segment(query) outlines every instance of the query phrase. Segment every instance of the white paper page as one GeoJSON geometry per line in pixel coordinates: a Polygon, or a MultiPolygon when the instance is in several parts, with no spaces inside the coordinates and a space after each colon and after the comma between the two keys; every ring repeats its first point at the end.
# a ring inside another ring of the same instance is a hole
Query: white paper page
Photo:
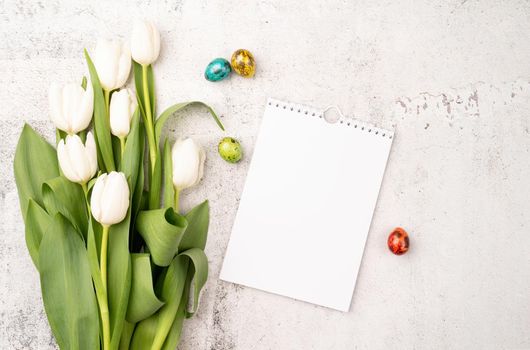
{"type": "Polygon", "coordinates": [[[320,117],[322,111],[269,98],[221,272],[220,279],[343,311],[349,310],[356,279],[392,141],[393,133],[350,119],[345,119],[333,124],[320,117]]]}

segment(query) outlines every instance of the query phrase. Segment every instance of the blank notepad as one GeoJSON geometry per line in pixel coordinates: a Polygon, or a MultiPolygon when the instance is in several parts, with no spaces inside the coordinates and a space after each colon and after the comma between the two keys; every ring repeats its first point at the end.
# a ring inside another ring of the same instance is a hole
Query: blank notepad
{"type": "Polygon", "coordinates": [[[323,119],[323,111],[305,106],[268,99],[264,116],[220,276],[222,280],[228,281],[343,311],[348,311],[374,210],[392,142],[393,133],[353,119],[343,118],[334,124],[323,119]]]}

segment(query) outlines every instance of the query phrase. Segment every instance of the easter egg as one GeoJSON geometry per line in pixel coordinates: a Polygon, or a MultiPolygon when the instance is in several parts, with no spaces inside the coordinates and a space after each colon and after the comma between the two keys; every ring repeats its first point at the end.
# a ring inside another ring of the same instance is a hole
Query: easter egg
{"type": "Polygon", "coordinates": [[[222,58],[216,58],[207,65],[204,75],[207,80],[214,82],[222,80],[228,76],[231,72],[231,68],[230,64],[226,59],[222,58]]]}
{"type": "Polygon", "coordinates": [[[218,151],[221,157],[226,161],[230,163],[237,163],[242,157],[242,149],[240,143],[235,139],[231,137],[224,137],[219,143],[218,147],[218,151]]]}
{"type": "Polygon", "coordinates": [[[239,49],[232,54],[231,61],[231,65],[233,70],[238,74],[242,76],[247,78],[251,78],[255,73],[256,66],[254,58],[252,54],[247,50],[243,49],[239,49]]]}
{"type": "Polygon", "coordinates": [[[409,248],[409,237],[407,233],[403,228],[397,227],[390,234],[387,241],[387,244],[391,252],[397,255],[401,255],[407,252],[409,248]]]}

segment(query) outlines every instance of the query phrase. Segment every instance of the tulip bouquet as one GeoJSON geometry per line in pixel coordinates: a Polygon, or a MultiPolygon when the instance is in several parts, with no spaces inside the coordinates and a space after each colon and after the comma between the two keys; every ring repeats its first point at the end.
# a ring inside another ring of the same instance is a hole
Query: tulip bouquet
{"type": "Polygon", "coordinates": [[[40,276],[43,301],[50,326],[60,349],[175,349],[179,342],[183,321],[197,310],[199,294],[207,279],[208,262],[204,252],[209,222],[208,201],[203,202],[186,213],[179,211],[179,198],[182,190],[197,184],[202,177],[205,154],[192,139],[177,140],[172,149],[167,138],[162,141],[162,130],[167,119],[177,111],[191,104],[199,104],[207,108],[220,128],[224,128],[211,108],[198,101],[175,104],[156,117],[156,103],[152,64],[159,55],[160,37],[156,28],[150,22],[137,22],[134,27],[130,46],[116,41],[99,40],[92,56],[85,50],[90,79],[83,78],[80,84],[52,85],[49,92],[50,114],[56,128],[56,149],[42,138],[28,125],[24,125],[15,154],[14,169],[24,223],[27,248],[40,276]],[[136,93],[124,87],[132,67],[136,93]]]}

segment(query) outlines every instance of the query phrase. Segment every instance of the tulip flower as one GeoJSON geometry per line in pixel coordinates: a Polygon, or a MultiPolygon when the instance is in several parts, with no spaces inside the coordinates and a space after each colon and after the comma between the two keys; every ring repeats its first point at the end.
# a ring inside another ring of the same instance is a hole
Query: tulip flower
{"type": "Polygon", "coordinates": [[[189,138],[184,140],[179,139],[175,143],[172,150],[172,157],[173,173],[172,178],[175,189],[178,191],[194,186],[200,181],[203,175],[205,157],[205,153],[195,141],[189,138]]]}
{"type": "Polygon", "coordinates": [[[90,205],[92,214],[95,220],[103,226],[100,255],[100,263],[101,277],[104,289],[105,296],[101,299],[103,310],[101,314],[102,319],[103,339],[103,349],[109,349],[110,343],[110,322],[108,310],[107,277],[107,263],[109,230],[110,226],[121,222],[127,214],[129,206],[129,195],[130,193],[127,181],[123,172],[112,172],[108,174],[103,174],[98,177],[93,187],[90,205]]]}
{"type": "Polygon", "coordinates": [[[101,85],[105,91],[110,91],[122,87],[127,80],[131,69],[131,53],[129,47],[126,43],[121,43],[118,41],[112,41],[104,39],[99,39],[96,45],[94,56],[94,63],[101,85]]]}
{"type": "Polygon", "coordinates": [[[156,61],[159,55],[160,49],[160,34],[154,24],[148,21],[143,21],[137,20],[134,25],[131,38],[131,48],[132,58],[141,65],[149,65],[156,61]]]}
{"type": "Polygon", "coordinates": [[[76,135],[67,135],[65,139],[60,141],[57,147],[58,158],[60,167],[65,177],[71,181],[80,184],[84,186],[95,174],[97,170],[97,154],[95,141],[91,131],[87,135],[85,145],[83,145],[80,137],[76,135]]]}
{"type": "Polygon", "coordinates": [[[57,128],[71,135],[79,132],[87,128],[90,123],[92,117],[94,97],[93,89],[91,83],[87,84],[86,90],[82,88],[79,84],[71,83],[62,86],[56,83],[52,83],[49,90],[49,105],[51,118],[57,128]]]}
{"type": "Polygon", "coordinates": [[[125,138],[129,134],[130,128],[130,122],[137,106],[136,95],[129,89],[123,89],[113,93],[110,102],[110,121],[111,133],[121,139],[125,138]]]}
{"type": "Polygon", "coordinates": [[[92,191],[91,202],[91,209],[94,219],[104,226],[109,226],[121,222],[126,216],[129,205],[129,188],[124,174],[120,172],[114,172],[114,171],[108,174],[103,174],[98,177],[92,191]]]}

